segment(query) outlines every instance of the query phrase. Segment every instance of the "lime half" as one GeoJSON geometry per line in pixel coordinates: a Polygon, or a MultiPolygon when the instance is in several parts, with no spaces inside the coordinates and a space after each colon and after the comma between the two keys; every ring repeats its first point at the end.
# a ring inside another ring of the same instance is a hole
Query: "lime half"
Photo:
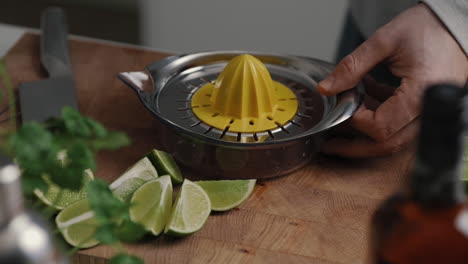
{"type": "Polygon", "coordinates": [[[154,235],[158,235],[163,231],[171,212],[172,202],[172,196],[173,190],[170,176],[166,175],[154,180],[150,181],[142,185],[133,195],[131,201],[132,206],[130,209],[130,214],[132,221],[143,225],[147,231],[151,232],[154,235]]]}
{"type": "Polygon", "coordinates": [[[158,178],[158,174],[154,167],[148,158],[144,157],[127,170],[118,178],[110,184],[110,188],[115,196],[120,199],[124,201],[128,201],[131,199],[132,195],[140,186],[149,181],[158,178]]]}
{"type": "Polygon", "coordinates": [[[55,221],[58,228],[67,242],[74,247],[83,248],[87,248],[95,246],[100,243],[93,238],[98,224],[91,210],[87,198],[74,203],[63,210],[57,215],[55,221]]]}
{"type": "Polygon", "coordinates": [[[74,191],[67,189],[62,188],[57,185],[53,183],[46,177],[43,177],[48,184],[48,188],[45,193],[37,188],[34,193],[41,201],[50,206],[59,210],[61,210],[75,202],[83,199],[87,197],[86,188],[87,183],[94,179],[93,173],[90,169],[84,170],[84,175],[83,184],[80,190],[74,191]]]}
{"type": "Polygon", "coordinates": [[[179,168],[172,156],[170,154],[160,150],[153,149],[147,156],[151,161],[160,175],[166,174],[170,175],[171,178],[174,184],[182,183],[183,177],[179,168]]]}
{"type": "Polygon", "coordinates": [[[191,234],[201,229],[210,214],[211,208],[210,199],[204,190],[198,185],[186,179],[185,179],[176,199],[168,222],[166,225],[164,233],[169,235],[178,236],[183,236],[191,234]]]}
{"type": "Polygon", "coordinates": [[[230,180],[208,181],[199,181],[195,183],[203,188],[209,197],[211,202],[211,209],[215,211],[225,211],[236,207],[249,198],[253,191],[255,186],[256,180],[252,179],[250,180],[230,180]]]}

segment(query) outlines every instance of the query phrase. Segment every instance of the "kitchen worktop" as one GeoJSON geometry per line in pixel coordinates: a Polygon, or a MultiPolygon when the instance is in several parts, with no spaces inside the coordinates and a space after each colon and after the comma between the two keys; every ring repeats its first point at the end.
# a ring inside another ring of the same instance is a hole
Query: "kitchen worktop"
{"type": "MultiPolygon", "coordinates": [[[[304,168],[287,176],[258,182],[252,197],[238,208],[224,213],[213,213],[202,230],[188,237],[176,239],[167,237],[149,237],[138,243],[127,245],[130,253],[138,255],[150,263],[311,263],[326,264],[365,263],[368,246],[368,226],[370,217],[377,204],[404,183],[404,177],[411,167],[413,154],[410,149],[387,157],[370,159],[350,160],[319,156],[304,168]]],[[[158,135],[159,125],[143,107],[132,91],[115,78],[116,72],[142,70],[145,65],[169,54],[136,47],[124,46],[85,39],[73,39],[69,44],[78,93],[80,111],[100,121],[109,128],[125,131],[132,140],[132,145],[117,151],[106,151],[99,154],[97,177],[111,181],[152,148],[158,146],[158,135]]],[[[27,33],[21,37],[6,56],[7,69],[15,85],[21,82],[46,78],[39,64],[39,37],[33,33],[27,33]]],[[[113,250],[105,245],[78,252],[74,257],[75,263],[102,263],[113,255],[113,250]]],[[[184,170],[184,175],[189,178],[203,178],[184,170]]]]}

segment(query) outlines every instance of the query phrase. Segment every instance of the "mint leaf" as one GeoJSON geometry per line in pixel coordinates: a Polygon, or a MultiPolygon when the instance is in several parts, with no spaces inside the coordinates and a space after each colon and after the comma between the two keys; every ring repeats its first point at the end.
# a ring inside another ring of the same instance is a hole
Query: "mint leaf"
{"type": "Polygon", "coordinates": [[[112,224],[105,224],[97,227],[95,235],[96,240],[97,240],[104,244],[113,244],[119,241],[119,239],[115,234],[114,229],[115,231],[115,226],[112,224]]]}
{"type": "Polygon", "coordinates": [[[94,212],[96,219],[102,223],[109,223],[116,219],[116,218],[120,218],[126,214],[128,215],[129,205],[123,202],[114,196],[109,188],[107,183],[98,179],[90,182],[87,187],[88,196],[88,200],[91,208],[94,212]]]}
{"type": "Polygon", "coordinates": [[[135,256],[131,256],[126,254],[120,254],[116,255],[110,260],[110,264],[144,264],[143,260],[135,256]]]}
{"type": "Polygon", "coordinates": [[[46,192],[48,188],[48,185],[42,177],[31,177],[25,176],[25,173],[23,173],[21,181],[23,192],[30,194],[34,192],[34,190],[38,189],[44,192],[46,192]]]}
{"type": "Polygon", "coordinates": [[[39,177],[45,170],[43,162],[44,157],[49,156],[49,152],[52,145],[52,134],[37,122],[31,122],[23,125],[10,139],[9,145],[12,149],[17,162],[22,169],[27,172],[29,176],[39,177]]]}
{"type": "Polygon", "coordinates": [[[67,132],[74,136],[77,136],[88,137],[92,136],[92,132],[84,118],[81,115],[78,111],[68,106],[67,106],[62,109],[62,116],[67,132]]]}
{"type": "Polygon", "coordinates": [[[81,142],[76,142],[68,148],[66,148],[66,158],[64,163],[58,160],[57,156],[58,151],[51,151],[52,157],[49,158],[48,174],[53,182],[62,187],[74,190],[81,188],[83,179],[83,173],[87,168],[94,170],[96,166],[95,167],[94,155],[87,146],[87,145],[81,142]]]}
{"type": "Polygon", "coordinates": [[[121,241],[131,243],[131,242],[135,242],[139,240],[144,236],[146,232],[143,226],[134,222],[129,219],[125,219],[117,228],[115,231],[117,236],[121,241]]]}
{"type": "Polygon", "coordinates": [[[117,132],[109,132],[106,137],[98,138],[94,140],[92,144],[94,149],[98,150],[103,149],[107,149],[111,150],[120,148],[121,147],[126,146],[130,144],[130,140],[125,133],[117,132]]]}
{"type": "Polygon", "coordinates": [[[90,118],[85,118],[84,121],[89,128],[90,128],[92,132],[96,137],[101,138],[107,136],[108,132],[105,127],[101,125],[101,124],[90,118]]]}

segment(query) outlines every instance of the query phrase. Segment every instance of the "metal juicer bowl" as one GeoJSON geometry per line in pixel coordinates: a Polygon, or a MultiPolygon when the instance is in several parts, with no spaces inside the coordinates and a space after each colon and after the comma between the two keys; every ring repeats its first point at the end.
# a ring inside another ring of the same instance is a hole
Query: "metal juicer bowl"
{"type": "Polygon", "coordinates": [[[317,83],[323,79],[334,69],[334,65],[317,59],[295,56],[244,51],[216,51],[173,56],[169,57],[148,65],[144,71],[119,73],[117,77],[135,91],[142,103],[162,125],[158,135],[165,151],[171,153],[178,163],[193,170],[205,179],[256,179],[275,177],[289,173],[300,168],[309,162],[319,150],[323,137],[327,130],[349,119],[362,102],[364,88],[361,84],[350,90],[335,96],[322,96],[317,91],[317,83]],[[291,89],[297,97],[299,107],[295,116],[287,123],[270,130],[256,133],[242,133],[214,128],[199,120],[192,111],[191,99],[194,93],[205,84],[214,81],[229,61],[235,57],[244,54],[251,54],[264,63],[269,71],[273,80],[282,83],[291,89]]]}

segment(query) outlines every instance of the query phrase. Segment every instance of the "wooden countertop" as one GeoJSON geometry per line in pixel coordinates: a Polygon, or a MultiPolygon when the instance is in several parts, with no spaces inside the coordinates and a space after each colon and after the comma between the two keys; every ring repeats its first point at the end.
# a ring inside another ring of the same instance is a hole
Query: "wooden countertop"
{"type": "MultiPolygon", "coordinates": [[[[320,156],[303,169],[287,176],[259,182],[252,197],[238,208],[224,213],[213,213],[202,230],[186,238],[177,239],[166,237],[149,237],[137,244],[126,245],[130,253],[138,255],[148,263],[284,263],[348,264],[365,263],[367,251],[368,222],[373,211],[379,202],[401,185],[412,163],[412,151],[404,151],[384,158],[357,160],[347,160],[320,156]]],[[[133,145],[117,151],[106,151],[98,154],[98,177],[111,181],[152,148],[158,146],[158,124],[140,103],[134,93],[115,77],[119,71],[142,70],[147,64],[167,56],[167,54],[135,48],[83,40],[71,40],[70,47],[74,74],[78,91],[80,111],[100,121],[109,128],[125,131],[132,139],[133,145]]],[[[36,34],[26,33],[6,55],[7,69],[15,85],[21,82],[46,78],[45,73],[39,63],[39,39],[36,34]]],[[[114,254],[108,246],[99,246],[95,248],[79,251],[74,258],[75,263],[103,263],[114,254]]],[[[194,175],[186,174],[189,178],[194,175]]]]}

